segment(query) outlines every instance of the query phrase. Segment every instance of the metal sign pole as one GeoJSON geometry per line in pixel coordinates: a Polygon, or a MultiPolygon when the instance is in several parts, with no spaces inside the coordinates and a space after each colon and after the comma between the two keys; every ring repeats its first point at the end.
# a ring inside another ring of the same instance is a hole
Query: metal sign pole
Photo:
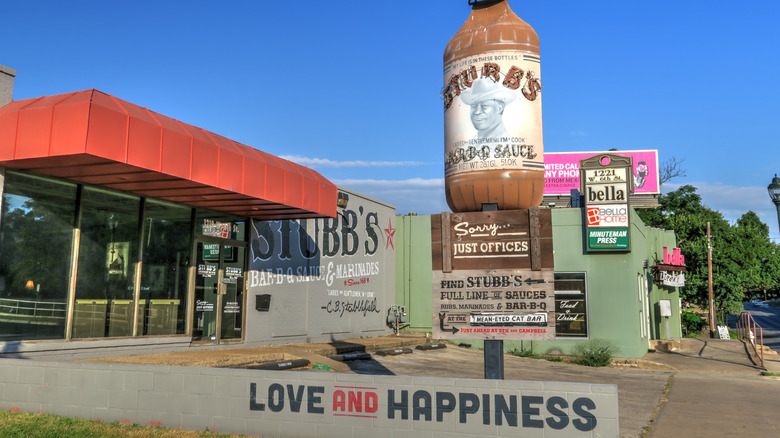
{"type": "MultiPolygon", "coordinates": [[[[484,340],[484,379],[504,380],[504,360],[503,353],[504,351],[503,340],[484,340]]],[[[482,212],[493,211],[498,211],[498,204],[482,204],[482,212]]]]}
{"type": "Polygon", "coordinates": [[[503,340],[484,340],[484,379],[504,380],[504,373],[503,340]]]}

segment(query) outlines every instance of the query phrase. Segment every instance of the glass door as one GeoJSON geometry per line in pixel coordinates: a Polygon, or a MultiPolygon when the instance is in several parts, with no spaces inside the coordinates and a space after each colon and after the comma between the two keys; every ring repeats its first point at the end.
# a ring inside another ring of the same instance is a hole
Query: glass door
{"type": "Polygon", "coordinates": [[[216,343],[221,341],[238,340],[242,339],[244,287],[244,261],[245,247],[228,245],[224,243],[214,242],[198,241],[195,288],[194,295],[193,341],[216,343]]]}
{"type": "Polygon", "coordinates": [[[242,335],[244,288],[244,254],[247,248],[232,246],[223,246],[224,271],[221,282],[223,290],[221,296],[220,310],[221,308],[220,337],[221,340],[240,340],[242,335]]]}

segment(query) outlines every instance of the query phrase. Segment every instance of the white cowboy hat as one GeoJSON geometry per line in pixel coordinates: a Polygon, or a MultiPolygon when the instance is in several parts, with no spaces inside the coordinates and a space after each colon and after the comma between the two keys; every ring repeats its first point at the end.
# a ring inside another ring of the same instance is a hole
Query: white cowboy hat
{"type": "Polygon", "coordinates": [[[506,106],[517,98],[516,94],[495,82],[489,78],[480,78],[473,81],[472,87],[466,90],[461,93],[461,99],[465,104],[470,105],[489,100],[497,100],[503,102],[506,106]]]}

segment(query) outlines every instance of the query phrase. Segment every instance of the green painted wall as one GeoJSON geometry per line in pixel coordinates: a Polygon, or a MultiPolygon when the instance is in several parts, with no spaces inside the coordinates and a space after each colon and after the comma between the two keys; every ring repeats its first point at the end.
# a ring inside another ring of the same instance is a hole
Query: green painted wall
{"type": "MultiPolygon", "coordinates": [[[[610,253],[583,254],[582,210],[578,209],[558,208],[552,210],[555,272],[586,272],[589,339],[606,339],[618,348],[617,357],[638,358],[647,354],[650,339],[666,339],[665,321],[659,315],[659,299],[669,299],[673,308],[670,320],[670,338],[680,338],[679,296],[676,289],[653,284],[651,268],[662,258],[663,246],[675,247],[675,237],[673,232],[646,227],[632,209],[631,214],[631,253],[610,253]]],[[[432,272],[430,250],[430,216],[404,216],[398,218],[397,233],[401,236],[402,248],[396,252],[397,282],[396,302],[407,306],[411,330],[430,331],[432,321],[432,272]]],[[[555,350],[571,355],[581,339],[557,339],[553,341],[506,341],[504,346],[506,350],[520,348],[542,354],[555,350]]],[[[481,347],[482,341],[472,343],[481,347]]]]}
{"type": "Polygon", "coordinates": [[[430,332],[433,317],[432,302],[432,272],[430,216],[398,216],[396,224],[396,241],[396,304],[407,306],[407,316],[409,325],[408,330],[430,332]]]}

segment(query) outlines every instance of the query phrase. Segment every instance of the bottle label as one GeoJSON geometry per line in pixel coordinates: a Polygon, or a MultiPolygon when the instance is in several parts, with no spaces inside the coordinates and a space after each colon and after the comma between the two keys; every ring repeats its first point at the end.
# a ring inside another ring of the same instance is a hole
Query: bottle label
{"type": "Polygon", "coordinates": [[[540,59],[536,53],[520,51],[493,51],[456,60],[444,67],[445,84],[442,93],[445,117],[445,176],[492,170],[544,170],[542,133],[540,59]]]}

